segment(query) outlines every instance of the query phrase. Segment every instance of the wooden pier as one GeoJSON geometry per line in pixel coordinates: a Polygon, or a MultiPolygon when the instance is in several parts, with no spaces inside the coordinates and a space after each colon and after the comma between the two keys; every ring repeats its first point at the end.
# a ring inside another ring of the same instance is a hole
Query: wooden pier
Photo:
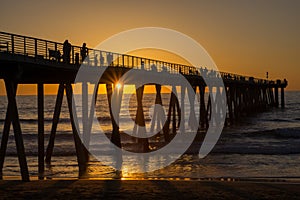
{"type": "MultiPolygon", "coordinates": [[[[196,67],[110,52],[94,49],[89,49],[89,60],[79,63],[78,58],[82,47],[76,46],[71,46],[70,63],[62,62],[59,56],[63,51],[63,44],[41,39],[2,32],[0,32],[0,79],[4,80],[8,102],[6,116],[2,136],[0,152],[0,179],[3,175],[2,172],[10,128],[11,124],[13,128],[22,179],[28,182],[29,176],[16,98],[16,93],[19,84],[37,84],[38,114],[38,165],[39,179],[44,179],[44,161],[49,164],[51,160],[64,93],[66,93],[79,168],[79,176],[84,174],[88,160],[88,152],[85,147],[89,144],[90,133],[92,124],[88,121],[94,114],[94,108],[89,114],[83,110],[82,119],[90,123],[84,123],[82,141],[77,130],[78,124],[75,111],[72,109],[73,87],[72,87],[81,63],[91,68],[100,67],[108,67],[95,87],[93,98],[97,98],[99,84],[106,85],[110,113],[112,117],[112,102],[119,110],[122,99],[122,93],[118,100],[112,100],[113,87],[124,74],[130,70],[146,73],[155,70],[160,77],[160,72],[168,72],[168,77],[183,76],[189,83],[194,91],[198,91],[200,97],[199,118],[194,129],[207,129],[214,109],[219,109],[213,106],[222,95],[227,100],[220,103],[226,107],[226,125],[232,124],[241,117],[256,112],[260,112],[272,107],[284,107],[284,90],[287,85],[287,80],[266,80],[229,73],[219,72],[224,84],[223,89],[217,85],[209,88],[204,79],[211,74],[203,69],[199,71],[196,67]],[[44,148],[44,84],[59,84],[50,135],[47,148],[44,148]],[[208,91],[214,90],[217,97],[212,97],[208,91]],[[279,102],[279,89],[281,93],[281,102],[279,102]]],[[[163,126],[164,141],[170,141],[172,137],[178,131],[179,123],[184,116],[184,111],[179,104],[184,102],[184,97],[179,101],[175,95],[176,89],[172,89],[166,121],[163,125],[159,120],[155,126],[163,126]]],[[[143,103],[144,86],[136,88],[137,108],[135,121],[137,126],[134,131],[140,131],[137,129],[145,126],[143,103]]],[[[111,140],[117,147],[122,147],[119,131],[118,118],[112,118],[112,135],[111,140]]],[[[87,82],[82,82],[82,107],[84,108],[87,104],[88,95],[87,82]]],[[[150,151],[148,138],[137,138],[138,143],[142,146],[142,152],[150,151]]],[[[153,84],[156,89],[156,95],[155,104],[162,105],[161,85],[153,84]]],[[[195,112],[193,107],[189,115],[191,120],[195,119],[195,112]]],[[[189,95],[189,101],[193,102],[195,96],[189,95]]],[[[150,129],[154,130],[154,123],[150,129]]],[[[160,114],[156,111],[155,116],[160,114]]],[[[185,87],[180,89],[184,91],[185,87]]]]}

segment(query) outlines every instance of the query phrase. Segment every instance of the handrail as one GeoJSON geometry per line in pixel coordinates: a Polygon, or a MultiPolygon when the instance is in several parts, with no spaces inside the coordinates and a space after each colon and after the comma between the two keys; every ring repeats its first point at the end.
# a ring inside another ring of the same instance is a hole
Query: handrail
{"type": "MultiPolygon", "coordinates": [[[[159,60],[124,54],[117,53],[96,49],[92,49],[88,48],[88,58],[84,62],[89,65],[94,66],[106,66],[131,68],[142,69],[149,71],[155,71],[159,72],[163,71],[167,71],[172,74],[195,75],[205,77],[216,77],[220,75],[224,80],[236,80],[248,82],[273,84],[273,80],[262,79],[225,72],[217,72],[213,70],[208,70],[202,67],[199,69],[195,67],[182,64],[167,62],[159,60]]],[[[52,60],[57,62],[61,61],[63,50],[63,43],[61,43],[43,39],[4,32],[0,32],[0,44],[6,44],[5,48],[0,47],[0,52],[5,51],[12,54],[35,57],[35,58],[40,59],[52,60]]],[[[80,64],[80,52],[83,47],[72,45],[69,64],[80,64]]]]}

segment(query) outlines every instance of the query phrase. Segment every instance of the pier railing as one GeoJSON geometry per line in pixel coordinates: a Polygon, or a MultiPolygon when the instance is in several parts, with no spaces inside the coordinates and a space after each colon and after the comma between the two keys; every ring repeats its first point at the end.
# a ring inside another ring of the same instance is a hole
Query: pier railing
{"type": "MultiPolygon", "coordinates": [[[[208,70],[204,67],[198,68],[191,66],[152,59],[129,55],[116,53],[97,49],[88,49],[88,56],[85,60],[86,64],[99,67],[103,66],[120,67],[140,69],[151,71],[158,71],[156,72],[166,71],[172,74],[179,74],[195,76],[212,77],[218,76],[218,73],[212,70],[208,70]]],[[[63,43],[56,42],[42,39],[14,34],[4,32],[0,32],[0,52],[5,52],[14,55],[19,55],[31,57],[39,59],[43,59],[62,62],[63,54],[63,43]]],[[[233,81],[237,80],[241,82],[248,82],[270,84],[276,83],[274,81],[245,76],[241,76],[241,75],[223,72],[219,72],[221,76],[224,80],[233,81]]],[[[72,45],[69,64],[81,64],[81,59],[80,55],[81,47],[79,46],[72,45]]]]}

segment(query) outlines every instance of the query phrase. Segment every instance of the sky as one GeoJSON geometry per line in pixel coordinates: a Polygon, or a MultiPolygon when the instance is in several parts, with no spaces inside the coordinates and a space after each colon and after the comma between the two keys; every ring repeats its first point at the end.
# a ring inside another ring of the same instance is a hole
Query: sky
{"type": "MultiPolygon", "coordinates": [[[[300,49],[300,1],[296,0],[214,0],[207,1],[195,0],[182,1],[178,0],[151,0],[147,1],[135,0],[90,0],[84,1],[74,0],[70,1],[10,0],[1,0],[0,31],[24,35],[61,42],[68,38],[72,44],[80,46],[85,41],[89,47],[93,47],[113,35],[130,29],[144,27],[160,27],[172,29],[183,33],[191,37],[203,46],[214,60],[220,71],[224,71],[246,75],[264,78],[267,70],[271,79],[287,79],[289,84],[287,90],[300,90],[300,61],[299,57],[300,49]]],[[[17,94],[31,94],[36,92],[36,86],[21,86],[17,94]]],[[[52,86],[47,86],[45,91],[49,94],[56,93],[52,86]]],[[[0,94],[4,93],[3,81],[0,85],[0,94]]]]}

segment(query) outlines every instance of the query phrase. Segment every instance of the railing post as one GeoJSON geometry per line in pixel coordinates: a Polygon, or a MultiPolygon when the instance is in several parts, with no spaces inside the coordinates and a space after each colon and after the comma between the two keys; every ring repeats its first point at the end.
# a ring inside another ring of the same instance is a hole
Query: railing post
{"type": "Polygon", "coordinates": [[[120,54],[118,54],[117,62],[117,66],[120,66],[119,57],[120,54]]]}
{"type": "Polygon", "coordinates": [[[35,58],[37,55],[37,39],[33,39],[35,40],[35,58]]]}
{"type": "Polygon", "coordinates": [[[72,46],[72,63],[74,64],[75,63],[74,56],[74,46],[72,46]]]}
{"type": "Polygon", "coordinates": [[[132,68],[134,68],[134,57],[132,55],[132,68]]]}
{"type": "Polygon", "coordinates": [[[26,37],[24,35],[24,55],[26,55],[26,37]]]}
{"type": "Polygon", "coordinates": [[[11,35],[11,42],[12,50],[12,54],[14,54],[14,35],[11,35]]]}
{"type": "Polygon", "coordinates": [[[48,47],[48,42],[46,40],[45,45],[45,49],[46,55],[46,59],[48,59],[48,49],[47,51],[48,47]]]}
{"type": "Polygon", "coordinates": [[[126,67],[130,67],[129,60],[130,60],[128,55],[127,57],[126,55],[127,59],[127,64],[128,66],[126,67]]]}

